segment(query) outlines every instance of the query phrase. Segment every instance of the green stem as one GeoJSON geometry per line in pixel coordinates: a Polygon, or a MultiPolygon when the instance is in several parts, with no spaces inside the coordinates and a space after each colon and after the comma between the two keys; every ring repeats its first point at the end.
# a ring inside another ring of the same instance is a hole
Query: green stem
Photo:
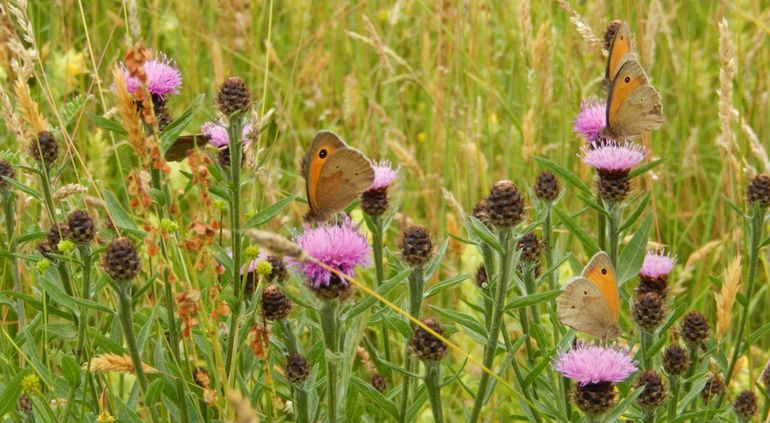
{"type": "Polygon", "coordinates": [[[295,386],[293,395],[295,403],[296,418],[296,422],[301,423],[309,423],[308,402],[308,398],[307,391],[303,388],[305,387],[295,386]]]}
{"type": "MultiPolygon", "coordinates": [[[[119,307],[119,317],[125,339],[132,361],[137,380],[140,386],[142,392],[146,397],[148,384],[146,376],[143,369],[140,352],[137,344],[133,327],[132,310],[131,281],[116,281],[119,307]]],[[[153,423],[158,421],[157,413],[154,404],[146,404],[149,410],[153,423]]]]}
{"type": "Polygon", "coordinates": [[[571,421],[571,413],[570,388],[570,381],[567,377],[561,376],[561,391],[562,389],[561,395],[566,413],[565,415],[567,419],[571,421]]]}
{"type": "Polygon", "coordinates": [[[339,405],[337,399],[337,384],[339,368],[340,332],[340,326],[337,300],[329,300],[324,302],[320,312],[321,327],[326,348],[327,379],[328,417],[329,423],[336,423],[338,418],[338,413],[339,405]]]}
{"type": "MultiPolygon", "coordinates": [[[[409,277],[409,303],[408,310],[409,314],[419,320],[421,317],[421,308],[423,296],[424,284],[424,274],[422,266],[415,266],[412,271],[409,277]]],[[[410,398],[410,394],[412,379],[408,374],[416,371],[417,364],[411,355],[407,344],[404,351],[404,370],[406,373],[403,378],[402,385],[402,393],[400,407],[400,422],[405,422],[410,398]]]]}
{"type": "Polygon", "coordinates": [[[697,367],[698,361],[698,345],[688,344],[688,348],[690,353],[690,363],[686,373],[685,374],[685,392],[689,392],[691,387],[691,379],[697,367]]]}
{"type": "MultiPolygon", "coordinates": [[[[757,204],[753,204],[753,215],[751,221],[751,232],[749,252],[749,270],[747,282],[746,299],[746,303],[741,315],[733,354],[725,376],[725,385],[729,386],[738,359],[742,350],[749,351],[751,346],[750,343],[750,336],[746,338],[745,346],[742,347],[745,329],[747,322],[751,302],[753,295],[755,282],[758,268],[759,252],[762,239],[762,235],[764,220],[764,210],[757,204]]],[[[717,404],[717,409],[721,407],[722,402],[725,395],[721,395],[717,404]]]]}
{"type": "MultiPolygon", "coordinates": [[[[8,246],[8,252],[12,255],[8,265],[11,267],[11,275],[13,282],[14,288],[17,292],[22,293],[23,289],[19,272],[17,260],[15,254],[16,249],[15,232],[15,226],[13,200],[11,193],[6,189],[2,189],[2,199],[5,218],[5,222],[8,246]]],[[[24,302],[20,297],[17,301],[17,312],[18,329],[19,333],[24,332],[26,325],[26,320],[24,302]]]]}
{"type": "MultiPolygon", "coordinates": [[[[82,266],[82,289],[81,295],[84,300],[89,300],[91,267],[92,259],[90,248],[87,246],[80,246],[79,249],[82,266]]],[[[76,321],[78,325],[78,335],[75,353],[77,363],[83,362],[83,355],[88,324],[88,308],[84,306],[80,306],[80,314],[76,321]]],[[[73,400],[74,400],[79,383],[71,386],[69,391],[64,413],[63,421],[67,421],[72,409],[73,400]]]]}
{"type": "MultiPolygon", "coordinates": [[[[376,275],[376,288],[379,288],[384,282],[383,248],[383,226],[381,216],[372,216],[372,220],[374,224],[374,230],[372,231],[374,260],[376,275]]],[[[389,362],[392,362],[391,357],[389,334],[389,330],[385,322],[385,315],[384,312],[381,321],[381,333],[385,359],[389,362]]]]}
{"type": "MultiPolygon", "coordinates": [[[[534,418],[537,423],[541,421],[539,412],[532,407],[532,397],[527,389],[522,388],[522,392],[526,400],[527,407],[529,408],[531,414],[534,418]]],[[[519,367],[518,361],[514,358],[511,362],[515,377],[517,382],[520,387],[524,387],[524,378],[519,367]]]]}
{"type": "MultiPolygon", "coordinates": [[[[598,245],[600,250],[604,251],[606,248],[606,218],[605,214],[601,212],[596,212],[598,213],[597,220],[597,237],[598,245]]],[[[597,200],[598,204],[604,203],[601,197],[597,192],[597,200]]]]}
{"type": "Polygon", "coordinates": [[[680,376],[670,376],[669,378],[671,395],[669,400],[667,420],[670,421],[676,417],[677,413],[678,399],[679,395],[680,381],[680,376]]]}
{"type": "MultiPolygon", "coordinates": [[[[487,368],[491,369],[493,364],[497,348],[499,332],[500,332],[504,309],[508,283],[510,277],[512,249],[510,243],[511,229],[505,228],[499,232],[499,241],[503,248],[503,252],[500,256],[501,267],[500,276],[496,283],[495,294],[492,313],[492,320],[490,324],[490,329],[486,345],[485,345],[482,364],[487,368]]],[[[490,380],[490,375],[486,372],[482,372],[472,411],[468,421],[470,423],[475,423],[479,417],[484,403],[486,391],[490,380]]]]}
{"type": "MultiPolygon", "coordinates": [[[[545,253],[546,269],[551,269],[554,264],[553,252],[554,250],[553,240],[552,213],[552,207],[550,203],[546,203],[545,208],[545,215],[543,225],[543,237],[545,249],[545,253]]],[[[548,279],[548,285],[550,291],[556,289],[557,279],[557,272],[551,272],[551,273],[548,279]]]]}
{"type": "Polygon", "coordinates": [[[655,413],[656,415],[655,409],[650,409],[652,410],[645,410],[644,413],[644,417],[643,422],[646,423],[654,423],[655,419],[655,413]]]}
{"type": "Polygon", "coordinates": [[[495,274],[495,257],[492,249],[489,245],[483,244],[481,248],[485,269],[487,276],[487,287],[481,287],[483,294],[484,292],[483,300],[485,323],[487,330],[490,330],[493,302],[491,298],[492,292],[490,288],[492,285],[492,278],[495,274]]]}
{"type": "Polygon", "coordinates": [[[430,363],[426,362],[426,371],[424,379],[429,398],[430,403],[433,414],[434,422],[439,423],[444,423],[440,392],[440,378],[441,368],[439,362],[432,362],[430,363]]]}
{"type": "Polygon", "coordinates": [[[650,362],[648,355],[648,351],[652,343],[653,334],[644,329],[641,329],[641,342],[640,353],[642,357],[642,369],[647,370],[651,369],[650,362]]]}
{"type": "Polygon", "coordinates": [[[614,267],[617,268],[617,259],[619,239],[619,231],[618,233],[620,214],[620,208],[618,204],[614,203],[609,203],[608,210],[610,217],[608,220],[609,252],[609,257],[614,267]]]}
{"type": "Polygon", "coordinates": [[[240,195],[240,181],[242,146],[241,133],[242,125],[242,117],[239,112],[230,117],[230,122],[228,128],[230,163],[231,223],[231,247],[233,258],[232,278],[233,292],[236,298],[236,302],[231,319],[230,332],[226,357],[226,372],[229,376],[235,353],[235,342],[238,335],[239,317],[243,295],[242,283],[240,271],[241,267],[240,195]]]}
{"type": "Polygon", "coordinates": [[[287,319],[282,319],[278,322],[286,342],[287,351],[290,353],[299,353],[299,346],[296,338],[291,328],[287,319]]]}

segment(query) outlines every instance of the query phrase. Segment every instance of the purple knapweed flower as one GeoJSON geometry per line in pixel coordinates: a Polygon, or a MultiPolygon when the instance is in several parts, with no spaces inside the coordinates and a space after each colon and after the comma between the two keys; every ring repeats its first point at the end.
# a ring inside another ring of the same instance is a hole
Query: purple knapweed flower
{"type": "Polygon", "coordinates": [[[618,383],[624,380],[637,370],[636,362],[632,360],[628,350],[615,347],[603,347],[596,345],[588,345],[584,343],[578,343],[576,347],[560,354],[554,365],[555,370],[561,373],[566,377],[584,385],[605,382],[618,383]]]}
{"type": "MultiPolygon", "coordinates": [[[[367,239],[353,224],[348,216],[344,216],[341,221],[328,223],[322,226],[312,227],[305,225],[304,233],[294,238],[295,242],[312,257],[335,269],[349,276],[353,276],[355,267],[369,265],[371,257],[371,248],[367,239]]],[[[292,260],[293,266],[301,271],[309,281],[313,288],[318,288],[324,286],[329,286],[332,279],[332,273],[315,263],[309,262],[300,263],[292,260]]],[[[348,284],[343,278],[342,283],[348,284]]]]}
{"type": "Polygon", "coordinates": [[[373,162],[372,167],[374,171],[374,180],[372,184],[367,190],[376,190],[387,189],[396,177],[400,169],[400,167],[393,169],[389,161],[382,161],[380,162],[373,162]]]}
{"type": "Polygon", "coordinates": [[[650,279],[658,279],[662,277],[667,277],[671,272],[676,262],[676,258],[662,250],[658,251],[648,251],[645,256],[642,267],[639,272],[640,276],[650,279]]]}
{"type": "MultiPolygon", "coordinates": [[[[182,82],[181,72],[176,67],[175,62],[160,52],[157,58],[149,60],[144,63],[144,68],[147,78],[147,88],[150,94],[164,96],[171,94],[176,94],[182,82]]],[[[136,78],[129,76],[127,68],[123,67],[124,76],[126,80],[126,88],[131,93],[141,86],[141,82],[136,78]]]]}
{"type": "Polygon", "coordinates": [[[581,110],[573,122],[573,130],[582,136],[589,143],[599,140],[606,125],[606,104],[594,98],[590,98],[583,101],[581,106],[581,110]]]}
{"type": "MultiPolygon", "coordinates": [[[[210,137],[209,143],[220,149],[227,148],[229,145],[229,138],[227,130],[223,123],[207,122],[201,126],[201,131],[210,137]]],[[[252,124],[245,124],[242,130],[241,136],[244,145],[249,145],[252,141],[251,137],[249,136],[253,129],[252,124]]]]}
{"type": "Polygon", "coordinates": [[[643,146],[634,143],[608,141],[589,146],[582,147],[582,161],[586,164],[594,167],[597,171],[607,173],[628,173],[634,167],[643,161],[647,152],[643,146]]]}

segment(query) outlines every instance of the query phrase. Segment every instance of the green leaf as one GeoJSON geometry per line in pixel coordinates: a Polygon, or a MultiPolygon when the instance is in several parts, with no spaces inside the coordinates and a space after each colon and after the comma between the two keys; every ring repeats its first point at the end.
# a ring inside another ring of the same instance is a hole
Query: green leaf
{"type": "Polygon", "coordinates": [[[192,120],[194,111],[201,105],[206,95],[202,94],[193,100],[190,104],[177,119],[168,124],[163,130],[160,135],[160,140],[162,153],[165,154],[187,126],[192,120]]]}
{"type": "Polygon", "coordinates": [[[757,329],[753,330],[749,338],[749,345],[757,344],[760,339],[761,339],[769,333],[770,333],[770,323],[767,323],[757,329]]]}
{"type": "Polygon", "coordinates": [[[96,127],[110,131],[123,136],[127,135],[126,131],[121,124],[113,120],[95,114],[90,112],[86,112],[86,116],[94,123],[96,127]]]}
{"type": "Polygon", "coordinates": [[[163,391],[166,385],[166,381],[162,378],[158,378],[150,383],[147,388],[147,392],[144,399],[145,403],[155,403],[156,399],[163,391]]]}
{"type": "Polygon", "coordinates": [[[633,178],[634,177],[641,175],[656,167],[667,159],[664,158],[661,158],[635,168],[629,173],[629,177],[633,178]]]}
{"type": "Polygon", "coordinates": [[[649,195],[645,195],[644,197],[636,209],[626,220],[619,228],[619,232],[623,232],[635,223],[644,211],[649,201],[649,195]]]}
{"type": "Polygon", "coordinates": [[[68,382],[69,382],[71,386],[78,386],[80,381],[80,368],[76,360],[73,356],[67,355],[62,356],[62,369],[63,375],[68,382]]]}
{"type": "Polygon", "coordinates": [[[351,386],[369,400],[380,410],[382,410],[389,414],[394,420],[399,418],[399,412],[397,407],[394,402],[390,400],[368,383],[356,376],[351,378],[351,386]]]}
{"type": "Polygon", "coordinates": [[[106,189],[102,189],[102,195],[105,201],[106,207],[115,225],[120,229],[130,233],[138,237],[143,238],[146,234],[144,231],[140,230],[131,217],[112,193],[106,189]]]}
{"type": "Polygon", "coordinates": [[[618,285],[621,286],[627,281],[637,275],[643,263],[647,245],[649,232],[652,225],[652,215],[648,215],[621,253],[618,259],[618,285]]]}
{"type": "Polygon", "coordinates": [[[25,372],[20,372],[5,385],[5,388],[0,396],[0,416],[4,416],[16,407],[18,399],[22,391],[21,382],[24,376],[26,376],[25,372]]]}
{"type": "Polygon", "coordinates": [[[263,209],[249,219],[245,224],[245,228],[256,228],[262,225],[281,213],[297,197],[295,196],[290,196],[279,201],[274,204],[263,209]]]}
{"type": "Polygon", "coordinates": [[[622,416],[625,411],[636,399],[643,391],[645,387],[639,387],[632,392],[611,410],[604,421],[611,422],[618,421],[619,417],[622,416]]]}
{"type": "MultiPolygon", "coordinates": [[[[25,303],[42,312],[44,309],[42,302],[37,300],[30,295],[14,291],[0,291],[0,295],[5,295],[3,296],[22,299],[25,303]]],[[[49,313],[68,320],[73,320],[72,315],[56,308],[50,307],[52,306],[47,306],[46,310],[49,313]]]]}
{"type": "MultiPolygon", "coordinates": [[[[411,269],[406,269],[395,276],[378,287],[375,291],[379,295],[384,297],[397,286],[401,285],[406,278],[411,273],[411,269]]],[[[359,302],[348,311],[344,320],[347,321],[363,312],[378,301],[374,296],[366,296],[363,300],[359,302]]]]}
{"type": "Polygon", "coordinates": [[[588,254],[592,255],[599,251],[599,248],[595,240],[588,235],[569,215],[558,208],[554,207],[553,210],[571,233],[576,236],[586,249],[588,254]]]}
{"type": "Polygon", "coordinates": [[[468,218],[469,220],[469,231],[498,252],[502,254],[503,249],[496,236],[490,229],[475,217],[472,216],[468,218]]]}
{"type": "Polygon", "coordinates": [[[446,238],[424,270],[424,280],[430,280],[435,272],[437,271],[443,258],[446,253],[448,246],[448,240],[446,238]]]}
{"type": "Polygon", "coordinates": [[[13,186],[23,192],[31,196],[41,202],[43,203],[42,194],[34,189],[23,184],[14,179],[8,178],[3,178],[7,183],[13,186]]]}
{"type": "Polygon", "coordinates": [[[506,304],[504,310],[507,311],[518,308],[529,306],[543,302],[549,301],[557,297],[561,294],[562,290],[549,290],[551,291],[546,291],[517,297],[506,304]]]}
{"type": "Polygon", "coordinates": [[[581,181],[579,177],[567,169],[552,161],[541,157],[534,157],[534,160],[543,166],[549,169],[560,176],[569,183],[582,191],[587,195],[592,195],[591,190],[581,181]]]}
{"type": "Polygon", "coordinates": [[[484,325],[470,315],[455,311],[441,308],[431,305],[430,307],[439,314],[459,324],[469,330],[477,333],[487,338],[488,333],[484,325]]]}
{"type": "Polygon", "coordinates": [[[435,284],[424,292],[423,297],[425,299],[444,291],[449,288],[469,278],[471,276],[468,274],[462,274],[435,284]]]}

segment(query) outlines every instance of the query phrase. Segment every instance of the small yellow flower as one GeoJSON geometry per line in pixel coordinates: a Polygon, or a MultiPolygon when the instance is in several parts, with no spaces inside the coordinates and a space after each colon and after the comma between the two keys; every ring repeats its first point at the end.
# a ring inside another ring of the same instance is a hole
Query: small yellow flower
{"type": "Polygon", "coordinates": [[[57,248],[63,253],[69,253],[75,248],[75,244],[72,241],[68,240],[62,240],[57,244],[57,248]]]}
{"type": "Polygon", "coordinates": [[[250,259],[254,259],[259,256],[260,251],[258,247],[254,245],[249,245],[251,246],[246,247],[244,251],[244,255],[248,258],[250,259]]]}
{"type": "Polygon", "coordinates": [[[36,374],[32,373],[27,375],[23,378],[21,383],[23,392],[28,393],[32,393],[36,392],[40,390],[40,379],[36,374]]]}
{"type": "Polygon", "coordinates": [[[97,418],[96,422],[99,423],[112,423],[116,421],[116,420],[109,412],[105,410],[105,411],[101,412],[97,418]]]}
{"type": "Polygon", "coordinates": [[[41,260],[37,262],[36,266],[39,272],[44,273],[51,266],[51,262],[48,260],[41,260]]]}
{"type": "Polygon", "coordinates": [[[226,208],[227,204],[225,200],[221,199],[217,199],[213,201],[213,203],[214,207],[219,210],[223,210],[226,208]]]}
{"type": "Polygon", "coordinates": [[[257,264],[256,269],[257,274],[261,276],[262,277],[266,277],[270,275],[273,269],[272,264],[269,262],[265,260],[266,261],[261,261],[257,264]]]}
{"type": "Polygon", "coordinates": [[[423,133],[422,131],[417,134],[417,141],[420,143],[425,143],[427,139],[427,136],[424,131],[423,133]]]}
{"type": "Polygon", "coordinates": [[[256,210],[247,210],[245,213],[246,217],[249,218],[250,218],[256,215],[259,212],[256,210]]]}
{"type": "Polygon", "coordinates": [[[179,224],[167,218],[163,218],[160,225],[165,232],[170,233],[176,232],[179,228],[179,224]]]}
{"type": "Polygon", "coordinates": [[[383,8],[382,8],[378,10],[378,19],[382,22],[387,22],[389,19],[389,13],[387,9],[383,8]]]}

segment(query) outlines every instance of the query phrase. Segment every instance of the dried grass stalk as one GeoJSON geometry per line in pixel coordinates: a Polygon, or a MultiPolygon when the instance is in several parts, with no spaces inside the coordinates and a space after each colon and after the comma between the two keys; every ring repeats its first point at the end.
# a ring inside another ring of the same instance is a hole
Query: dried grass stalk
{"type": "Polygon", "coordinates": [[[233,409],[235,413],[235,423],[258,423],[260,420],[256,413],[252,407],[249,400],[237,391],[227,391],[226,397],[229,404],[233,409]]]}
{"type": "Polygon", "coordinates": [[[45,131],[49,129],[49,124],[42,115],[39,110],[38,104],[32,99],[27,83],[19,78],[14,85],[14,90],[18,103],[18,107],[24,120],[35,135],[36,134],[45,131]]]}
{"type": "Polygon", "coordinates": [[[734,54],[727,21],[724,17],[718,24],[719,30],[719,42],[720,64],[718,97],[720,124],[720,134],[717,140],[717,145],[721,147],[730,157],[733,162],[735,158],[732,150],[733,138],[731,129],[732,113],[733,90],[732,86],[735,72],[734,54]]]}
{"type": "MultiPolygon", "coordinates": [[[[84,369],[89,369],[96,372],[117,372],[121,373],[134,374],[135,370],[131,358],[127,355],[120,355],[108,353],[96,356],[91,359],[90,363],[83,366],[84,369]]],[[[159,370],[142,362],[142,368],[145,374],[155,374],[160,372],[159,370]]]]}
{"type": "Polygon", "coordinates": [[[118,113],[124,128],[127,133],[127,142],[137,155],[142,159],[146,154],[141,119],[139,113],[136,109],[133,96],[128,91],[124,72],[116,65],[113,69],[114,93],[116,97],[118,113]]]}
{"type": "Polygon", "coordinates": [[[584,40],[588,41],[590,45],[604,52],[603,45],[603,40],[595,35],[594,31],[592,29],[583,19],[581,15],[576,12],[566,0],[556,0],[560,7],[570,15],[570,21],[576,28],[578,32],[583,38],[584,40]]]}
{"type": "Polygon", "coordinates": [[[729,263],[724,273],[724,280],[720,292],[714,293],[717,311],[717,318],[716,331],[717,337],[722,338],[726,334],[731,322],[732,312],[737,293],[740,288],[742,272],[741,257],[739,254],[729,263]]]}
{"type": "Polygon", "coordinates": [[[82,185],[76,183],[72,183],[64,186],[55,191],[53,195],[54,200],[60,201],[69,197],[73,195],[80,194],[87,192],[88,188],[82,185]]]}

